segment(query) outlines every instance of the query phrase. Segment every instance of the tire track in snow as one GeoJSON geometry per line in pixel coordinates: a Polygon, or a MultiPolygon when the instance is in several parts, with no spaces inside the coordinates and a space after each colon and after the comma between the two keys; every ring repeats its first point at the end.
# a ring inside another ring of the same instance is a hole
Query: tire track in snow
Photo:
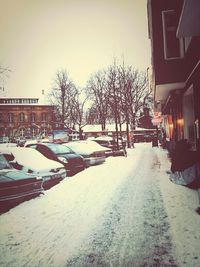
{"type": "Polygon", "coordinates": [[[171,239],[168,219],[164,208],[162,199],[156,176],[160,167],[160,163],[152,148],[147,148],[141,155],[137,168],[132,174],[128,176],[119,190],[116,196],[109,204],[109,208],[105,211],[103,223],[99,227],[90,237],[86,243],[84,248],[80,249],[79,254],[67,262],[66,266],[80,266],[91,267],[96,266],[107,267],[111,266],[118,267],[122,266],[125,267],[132,266],[136,267],[149,266],[177,266],[174,261],[172,253],[173,247],[171,239]]]}

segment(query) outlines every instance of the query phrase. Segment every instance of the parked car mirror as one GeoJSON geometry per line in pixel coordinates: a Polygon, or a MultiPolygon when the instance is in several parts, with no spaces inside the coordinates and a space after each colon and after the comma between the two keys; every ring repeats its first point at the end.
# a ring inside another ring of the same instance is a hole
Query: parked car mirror
{"type": "Polygon", "coordinates": [[[21,165],[17,162],[11,162],[9,163],[13,166],[12,167],[18,170],[22,170],[23,166],[21,165]]]}

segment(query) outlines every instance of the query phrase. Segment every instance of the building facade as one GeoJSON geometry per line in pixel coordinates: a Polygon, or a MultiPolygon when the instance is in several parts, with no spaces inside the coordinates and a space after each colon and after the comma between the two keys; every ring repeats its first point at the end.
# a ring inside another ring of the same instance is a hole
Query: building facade
{"type": "Polygon", "coordinates": [[[45,105],[39,104],[39,98],[0,98],[0,137],[7,137],[10,139],[22,137],[27,138],[34,138],[40,136],[45,136],[53,129],[55,120],[54,117],[54,106],[50,105],[45,105]]]}
{"type": "Polygon", "coordinates": [[[151,41],[152,80],[151,85],[154,97],[154,111],[162,113],[162,130],[166,132],[167,139],[169,140],[170,147],[181,139],[188,139],[194,150],[200,150],[200,127],[199,123],[200,117],[200,18],[200,0],[148,0],[147,5],[148,15],[149,37],[151,41]]]}

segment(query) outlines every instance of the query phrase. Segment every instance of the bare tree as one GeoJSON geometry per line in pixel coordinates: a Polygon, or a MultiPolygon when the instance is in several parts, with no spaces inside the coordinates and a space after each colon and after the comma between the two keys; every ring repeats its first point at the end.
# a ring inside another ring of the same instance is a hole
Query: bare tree
{"type": "Polygon", "coordinates": [[[140,112],[143,108],[147,99],[149,98],[150,93],[148,90],[147,83],[147,79],[145,73],[134,69],[130,66],[125,68],[124,64],[121,66],[119,66],[118,71],[118,77],[119,81],[121,106],[121,111],[124,115],[126,126],[127,138],[128,146],[130,146],[129,133],[129,126],[130,124],[131,130],[134,130],[136,125],[136,119],[140,112]]]}
{"type": "Polygon", "coordinates": [[[118,79],[120,91],[120,102],[121,112],[123,115],[124,121],[122,121],[126,123],[126,134],[127,144],[129,148],[130,146],[129,134],[130,116],[130,112],[129,112],[132,102],[132,98],[131,89],[132,85],[130,77],[131,77],[132,71],[131,67],[125,68],[123,63],[123,66],[119,66],[118,69],[118,79]]]}
{"type": "Polygon", "coordinates": [[[85,106],[87,102],[88,98],[87,96],[83,96],[82,92],[79,92],[76,96],[74,100],[74,107],[72,117],[75,118],[74,123],[74,125],[78,124],[79,130],[79,138],[82,139],[83,139],[82,132],[83,134],[83,132],[82,128],[87,124],[86,115],[85,106]]]}
{"type": "Polygon", "coordinates": [[[12,71],[8,68],[6,68],[0,65],[0,93],[3,92],[5,91],[3,90],[5,90],[3,85],[4,85],[6,77],[7,79],[9,75],[9,73],[12,71]]]}
{"type": "Polygon", "coordinates": [[[74,105],[74,101],[78,93],[77,89],[71,80],[70,80],[68,75],[66,71],[62,70],[56,73],[56,77],[54,82],[54,86],[49,96],[52,103],[53,104],[57,106],[59,111],[58,117],[60,121],[61,127],[63,130],[65,126],[69,126],[71,124],[74,105]]]}
{"type": "Polygon", "coordinates": [[[113,116],[115,124],[116,137],[117,145],[118,148],[119,144],[119,130],[118,125],[120,122],[120,93],[118,79],[118,75],[116,63],[114,61],[114,64],[108,68],[107,86],[109,99],[109,105],[111,109],[111,112],[113,116]]]}
{"type": "Polygon", "coordinates": [[[97,72],[99,73],[94,74],[91,78],[88,83],[87,90],[87,92],[90,97],[93,101],[94,102],[93,107],[91,110],[91,112],[95,110],[96,112],[96,118],[99,122],[101,124],[102,130],[105,130],[106,125],[106,121],[108,112],[108,102],[109,104],[108,98],[108,94],[106,86],[106,75],[105,71],[97,72]]]}
{"type": "Polygon", "coordinates": [[[3,74],[4,75],[8,75],[9,71],[10,72],[12,71],[8,68],[6,68],[0,65],[0,78],[2,79],[3,74]]]}
{"type": "Polygon", "coordinates": [[[96,104],[94,101],[91,106],[87,111],[86,114],[86,118],[87,124],[99,124],[100,118],[99,120],[98,107],[97,109],[96,104]]]}

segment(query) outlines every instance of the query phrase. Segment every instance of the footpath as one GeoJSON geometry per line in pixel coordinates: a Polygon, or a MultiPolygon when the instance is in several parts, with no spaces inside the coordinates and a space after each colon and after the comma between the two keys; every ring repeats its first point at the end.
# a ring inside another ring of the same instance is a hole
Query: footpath
{"type": "Polygon", "coordinates": [[[180,266],[195,267],[200,267],[200,215],[195,211],[199,204],[198,195],[197,190],[190,189],[186,187],[174,184],[169,179],[169,174],[167,173],[170,169],[171,164],[168,155],[167,151],[159,147],[152,147],[153,150],[157,156],[157,161],[156,163],[158,171],[158,178],[165,207],[169,218],[171,229],[172,236],[175,244],[176,250],[175,254],[180,266]]]}

